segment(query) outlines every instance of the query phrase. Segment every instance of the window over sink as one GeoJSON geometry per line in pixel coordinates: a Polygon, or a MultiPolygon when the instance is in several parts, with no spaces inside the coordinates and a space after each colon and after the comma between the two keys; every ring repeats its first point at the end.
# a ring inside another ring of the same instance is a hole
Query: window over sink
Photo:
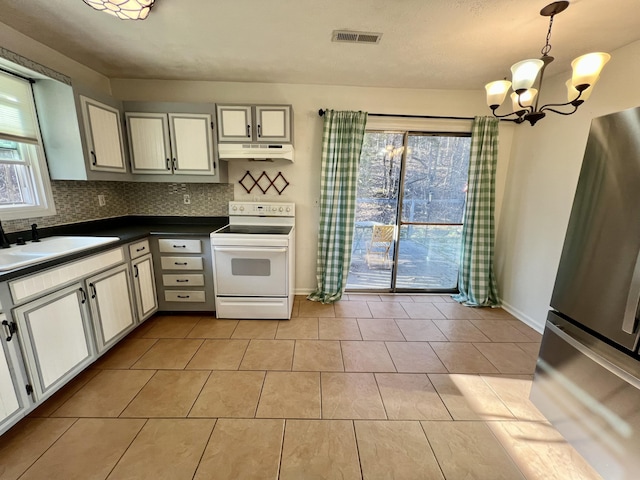
{"type": "Polygon", "coordinates": [[[41,140],[30,80],[0,71],[0,216],[3,220],[52,215],[55,213],[48,172],[41,140]]]}

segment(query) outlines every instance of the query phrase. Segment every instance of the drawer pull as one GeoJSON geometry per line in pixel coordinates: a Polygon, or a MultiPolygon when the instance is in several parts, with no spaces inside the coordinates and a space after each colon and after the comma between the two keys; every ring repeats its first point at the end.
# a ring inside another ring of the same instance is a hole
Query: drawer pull
{"type": "Polygon", "coordinates": [[[185,245],[175,245],[174,243],[173,248],[187,248],[187,246],[185,245]]]}
{"type": "Polygon", "coordinates": [[[188,265],[188,262],[174,262],[175,265],[184,266],[188,265]]]}
{"type": "Polygon", "coordinates": [[[176,283],[188,283],[189,281],[189,279],[175,279],[176,283]]]}
{"type": "Polygon", "coordinates": [[[188,295],[177,295],[177,298],[186,299],[190,298],[190,296],[188,295]]]}
{"type": "Polygon", "coordinates": [[[147,248],[144,246],[141,247],[136,249],[136,252],[140,252],[145,250],[147,248]]]}

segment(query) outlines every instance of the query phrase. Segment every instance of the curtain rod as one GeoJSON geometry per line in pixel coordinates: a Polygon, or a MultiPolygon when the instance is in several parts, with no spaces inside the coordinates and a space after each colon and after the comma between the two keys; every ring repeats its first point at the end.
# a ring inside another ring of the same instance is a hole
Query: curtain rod
{"type": "MultiPolygon", "coordinates": [[[[474,117],[444,116],[424,115],[397,114],[370,113],[369,113],[368,112],[368,116],[385,117],[411,118],[426,119],[433,119],[456,120],[467,120],[471,121],[474,120],[474,117]]],[[[318,113],[320,117],[324,116],[326,110],[322,109],[319,109],[318,113]]],[[[500,119],[500,121],[509,121],[513,122],[515,120],[507,119],[500,119]]]]}

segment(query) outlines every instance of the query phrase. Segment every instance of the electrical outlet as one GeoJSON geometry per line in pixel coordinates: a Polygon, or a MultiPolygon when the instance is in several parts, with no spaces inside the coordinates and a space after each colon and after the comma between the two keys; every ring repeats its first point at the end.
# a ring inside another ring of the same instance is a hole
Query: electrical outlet
{"type": "Polygon", "coordinates": [[[183,203],[187,205],[191,204],[190,194],[184,194],[183,197],[183,203]]]}
{"type": "Polygon", "coordinates": [[[98,195],[98,200],[99,206],[105,206],[106,204],[106,202],[105,195],[98,195]]]}

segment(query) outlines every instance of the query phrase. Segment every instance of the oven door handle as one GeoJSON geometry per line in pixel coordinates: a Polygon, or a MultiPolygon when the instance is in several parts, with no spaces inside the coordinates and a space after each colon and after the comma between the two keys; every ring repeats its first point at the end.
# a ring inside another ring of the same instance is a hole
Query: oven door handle
{"type": "Polygon", "coordinates": [[[288,248],[282,248],[260,247],[223,247],[213,246],[214,251],[225,252],[257,252],[280,253],[286,253],[288,248]]]}

